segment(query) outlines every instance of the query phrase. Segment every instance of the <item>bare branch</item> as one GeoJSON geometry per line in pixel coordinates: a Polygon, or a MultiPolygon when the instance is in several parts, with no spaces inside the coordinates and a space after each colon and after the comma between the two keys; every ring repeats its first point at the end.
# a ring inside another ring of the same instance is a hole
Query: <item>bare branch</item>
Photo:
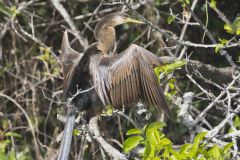
{"type": "MultiPolygon", "coordinates": [[[[189,10],[195,20],[199,23],[201,27],[209,38],[213,44],[217,44],[217,42],[214,38],[213,36],[202,22],[196,15],[192,10],[186,1],[187,0],[183,0],[184,4],[185,3],[188,10],[188,12],[189,10]]],[[[239,66],[236,64],[235,63],[232,59],[232,58],[224,48],[220,48],[220,50],[219,51],[222,56],[226,56],[225,57],[229,63],[230,65],[239,70],[240,68],[240,66],[239,66]]]]}
{"type": "Polygon", "coordinates": [[[126,156],[118,151],[105,141],[103,137],[101,136],[98,125],[99,117],[97,116],[92,118],[91,119],[89,123],[89,129],[92,134],[93,134],[93,138],[97,141],[104,150],[112,159],[117,160],[127,160],[126,156]]]}
{"type": "Polygon", "coordinates": [[[66,10],[63,6],[59,1],[60,0],[51,0],[51,1],[55,7],[63,17],[68,24],[72,30],[74,34],[79,41],[80,45],[82,46],[84,50],[86,50],[88,46],[88,41],[84,38],[83,37],[82,35],[81,37],[77,28],[72,20],[70,16],[66,10]]]}
{"type": "MultiPolygon", "coordinates": [[[[193,60],[187,60],[187,68],[189,73],[197,75],[197,71],[204,77],[213,81],[218,84],[228,83],[231,82],[233,73],[233,69],[232,67],[218,68],[213,66],[209,64],[205,64],[199,61],[193,60]],[[222,78],[219,78],[220,77],[222,78]]],[[[165,56],[163,57],[159,57],[164,64],[171,63],[173,63],[176,59],[171,57],[165,56]]],[[[180,72],[185,74],[187,73],[183,66],[183,68],[181,70],[180,68],[180,72]]]]}

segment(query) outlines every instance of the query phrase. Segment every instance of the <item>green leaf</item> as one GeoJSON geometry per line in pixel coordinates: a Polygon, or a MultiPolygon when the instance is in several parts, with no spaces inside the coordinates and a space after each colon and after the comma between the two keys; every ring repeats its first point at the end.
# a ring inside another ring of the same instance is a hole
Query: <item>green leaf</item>
{"type": "Polygon", "coordinates": [[[11,150],[9,154],[9,158],[8,156],[9,160],[15,160],[15,153],[13,148],[11,148],[11,150]]]}
{"type": "Polygon", "coordinates": [[[175,89],[169,92],[167,93],[169,93],[171,97],[175,95],[177,92],[175,89]]]}
{"type": "Polygon", "coordinates": [[[15,16],[20,13],[18,11],[16,7],[17,6],[12,6],[11,8],[7,6],[1,1],[0,2],[0,12],[10,17],[14,17],[12,18],[17,17],[15,16]]]}
{"type": "Polygon", "coordinates": [[[173,90],[175,87],[174,82],[170,82],[172,81],[168,82],[169,88],[173,90]]]}
{"type": "Polygon", "coordinates": [[[233,29],[231,25],[230,24],[226,24],[225,23],[224,28],[228,33],[233,33],[233,29]]]}
{"type": "Polygon", "coordinates": [[[224,28],[228,33],[232,34],[235,34],[240,35],[240,16],[239,16],[237,17],[236,17],[232,24],[226,24],[225,23],[224,28]]]}
{"type": "Polygon", "coordinates": [[[144,152],[144,156],[143,160],[151,160],[155,157],[156,151],[156,146],[154,146],[148,141],[146,141],[146,146],[144,152]]]}
{"type": "Polygon", "coordinates": [[[214,147],[213,147],[208,151],[209,157],[215,160],[223,160],[223,159],[220,148],[219,147],[215,145],[214,147]]]}
{"type": "Polygon", "coordinates": [[[180,149],[180,154],[184,153],[188,153],[190,148],[192,147],[192,144],[186,143],[187,144],[182,145],[180,149]]]}
{"type": "Polygon", "coordinates": [[[150,129],[157,129],[155,130],[160,129],[166,126],[167,125],[163,122],[158,121],[156,122],[150,123],[148,127],[147,126],[147,130],[150,129]]]}
{"type": "Polygon", "coordinates": [[[140,134],[143,132],[139,129],[135,128],[133,129],[131,129],[127,131],[126,135],[140,134]]]}
{"type": "Polygon", "coordinates": [[[178,154],[180,153],[176,151],[171,148],[170,151],[171,155],[172,153],[171,159],[176,160],[181,160],[182,159],[180,154],[178,154]]]}
{"type": "Polygon", "coordinates": [[[170,144],[166,145],[165,145],[163,149],[164,149],[164,151],[162,155],[163,155],[164,159],[169,159],[170,157],[170,153],[172,152],[170,152],[172,148],[171,142],[170,144]]]}
{"type": "Polygon", "coordinates": [[[216,8],[216,0],[211,0],[210,3],[210,7],[212,8],[216,8]]]}
{"type": "Polygon", "coordinates": [[[199,133],[195,136],[194,141],[194,142],[191,149],[190,148],[189,155],[190,157],[194,157],[197,152],[198,148],[200,143],[206,135],[208,133],[206,132],[203,132],[199,133]]]}
{"type": "Polygon", "coordinates": [[[42,61],[47,61],[45,62],[49,63],[51,62],[51,58],[54,58],[51,56],[50,49],[51,48],[45,47],[39,47],[39,49],[42,54],[43,55],[38,56],[37,58],[42,61]]]}
{"type": "Polygon", "coordinates": [[[171,144],[173,143],[167,138],[164,138],[160,140],[160,144],[164,146],[171,144]]]}
{"type": "Polygon", "coordinates": [[[11,15],[12,18],[13,16],[13,18],[17,16],[19,13],[19,12],[16,7],[17,6],[12,6],[10,9],[11,13],[10,11],[11,15]]]}
{"type": "Polygon", "coordinates": [[[234,142],[231,142],[229,143],[223,147],[223,151],[226,155],[227,151],[228,153],[229,151],[232,147],[234,144],[234,142]]]}
{"type": "Polygon", "coordinates": [[[8,129],[9,128],[9,124],[7,119],[3,119],[1,120],[2,126],[1,125],[2,129],[8,129]]]}
{"type": "Polygon", "coordinates": [[[184,0],[178,0],[183,4],[185,4],[185,2],[188,4],[190,4],[190,0],[186,0],[182,1],[184,0]]]}
{"type": "Polygon", "coordinates": [[[151,146],[149,142],[150,141],[145,141],[145,145],[144,154],[144,159],[146,159],[150,156],[152,149],[151,151],[151,146]]]}
{"type": "Polygon", "coordinates": [[[176,82],[176,78],[171,78],[171,79],[167,81],[170,83],[175,83],[176,82]]]}
{"type": "Polygon", "coordinates": [[[2,1],[0,1],[0,12],[1,12],[6,15],[11,16],[11,12],[9,8],[9,6],[8,8],[5,4],[4,5],[2,1]]]}
{"type": "Polygon", "coordinates": [[[5,153],[5,148],[6,150],[7,145],[11,143],[10,140],[3,140],[1,141],[0,142],[0,153],[5,153]]]}
{"type": "Polygon", "coordinates": [[[7,132],[3,135],[7,137],[8,137],[12,136],[17,138],[21,138],[21,135],[15,132],[7,132]]]}
{"type": "Polygon", "coordinates": [[[0,159],[3,160],[8,160],[8,158],[6,154],[5,153],[1,153],[0,151],[0,159]]]}
{"type": "Polygon", "coordinates": [[[198,143],[198,144],[202,141],[205,136],[206,136],[207,132],[201,132],[197,134],[194,139],[194,143],[198,143]]]}
{"type": "Polygon", "coordinates": [[[176,80],[177,79],[173,78],[169,80],[168,83],[169,88],[172,90],[175,88],[175,84],[176,80]]]}
{"type": "Polygon", "coordinates": [[[123,149],[124,153],[128,153],[129,152],[133,149],[138,145],[140,144],[140,143],[144,138],[140,136],[135,136],[128,138],[123,144],[123,149]]]}
{"type": "Polygon", "coordinates": [[[219,38],[219,42],[221,43],[217,44],[217,46],[215,48],[215,53],[218,53],[221,48],[229,42],[227,39],[223,39],[219,38]]]}
{"type": "Polygon", "coordinates": [[[153,129],[148,129],[146,133],[146,137],[148,141],[149,141],[151,145],[155,146],[160,145],[160,135],[158,131],[159,130],[153,129]]]}
{"type": "Polygon", "coordinates": [[[169,24],[170,24],[175,20],[176,16],[170,15],[169,17],[168,15],[167,22],[169,24]]]}
{"type": "Polygon", "coordinates": [[[223,39],[219,38],[220,43],[224,45],[226,45],[229,41],[227,39],[223,39]]]}
{"type": "Polygon", "coordinates": [[[226,159],[230,159],[231,153],[231,148],[233,147],[234,143],[235,142],[231,142],[229,143],[223,147],[224,148],[220,150],[223,152],[223,158],[226,159]]]}
{"type": "Polygon", "coordinates": [[[156,67],[155,69],[154,67],[154,72],[156,76],[157,76],[159,81],[160,81],[160,77],[159,79],[160,75],[160,71],[158,67],[156,67]]]}
{"type": "Polygon", "coordinates": [[[232,24],[232,26],[233,34],[237,33],[235,34],[239,34],[240,28],[240,16],[238,16],[238,18],[237,16],[232,24]]]}
{"type": "Polygon", "coordinates": [[[223,46],[223,44],[217,44],[217,46],[215,48],[215,53],[218,53],[219,51],[223,46]]]}
{"type": "Polygon", "coordinates": [[[102,115],[107,116],[111,116],[113,113],[114,109],[112,105],[107,105],[104,110],[102,114],[102,115]]]}
{"type": "MultiPolygon", "coordinates": [[[[157,71],[159,73],[161,72],[168,73],[173,71],[181,67],[186,64],[186,61],[184,60],[178,60],[180,61],[176,61],[170,64],[165,65],[158,67],[156,67],[156,70],[158,70],[154,72],[156,73],[157,71]]],[[[158,76],[160,74],[157,74],[157,75],[158,76]]]]}
{"type": "Polygon", "coordinates": [[[240,29],[239,27],[236,31],[236,34],[239,35],[240,35],[240,29]]]}
{"type": "Polygon", "coordinates": [[[234,119],[233,123],[234,127],[238,128],[239,126],[240,128],[240,117],[238,116],[237,115],[234,119]]]}
{"type": "Polygon", "coordinates": [[[81,134],[81,133],[78,129],[74,129],[73,131],[73,135],[78,136],[82,135],[81,134]]]}

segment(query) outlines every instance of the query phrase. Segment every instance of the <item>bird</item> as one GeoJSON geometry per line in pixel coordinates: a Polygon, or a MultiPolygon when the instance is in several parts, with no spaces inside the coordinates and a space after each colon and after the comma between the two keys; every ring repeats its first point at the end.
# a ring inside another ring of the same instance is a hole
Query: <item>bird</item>
{"type": "MultiPolygon", "coordinates": [[[[97,23],[94,32],[94,36],[97,41],[89,46],[84,53],[80,53],[71,48],[68,37],[68,31],[64,31],[62,42],[61,51],[63,74],[63,90],[65,99],[71,98],[78,90],[83,91],[93,87],[87,92],[81,93],[72,99],[72,104],[77,107],[81,111],[88,111],[93,114],[96,114],[106,106],[110,105],[119,110],[123,106],[134,104],[140,101],[149,105],[154,106],[158,109],[162,110],[169,116],[171,113],[158,78],[154,72],[154,68],[163,64],[158,57],[149,51],[139,45],[133,44],[120,53],[116,53],[110,54],[114,47],[116,40],[115,27],[122,24],[129,23],[144,24],[144,22],[131,18],[128,14],[120,12],[116,12],[105,16],[97,23]],[[99,111],[94,112],[95,109],[99,111]]],[[[64,136],[69,138],[74,125],[75,113],[73,110],[68,110],[67,122],[65,123],[64,136]]],[[[69,152],[71,140],[63,138],[60,150],[59,158],[60,160],[67,159],[69,152]]]]}

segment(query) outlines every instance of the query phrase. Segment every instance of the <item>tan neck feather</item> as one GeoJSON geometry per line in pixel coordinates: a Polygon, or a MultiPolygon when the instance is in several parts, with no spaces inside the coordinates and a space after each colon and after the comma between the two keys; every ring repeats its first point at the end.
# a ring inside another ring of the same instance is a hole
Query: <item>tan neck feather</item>
{"type": "Polygon", "coordinates": [[[103,26],[99,31],[98,36],[97,38],[98,42],[97,48],[103,52],[103,54],[107,54],[113,49],[115,42],[116,38],[115,40],[115,31],[114,27],[107,26],[103,26]]]}

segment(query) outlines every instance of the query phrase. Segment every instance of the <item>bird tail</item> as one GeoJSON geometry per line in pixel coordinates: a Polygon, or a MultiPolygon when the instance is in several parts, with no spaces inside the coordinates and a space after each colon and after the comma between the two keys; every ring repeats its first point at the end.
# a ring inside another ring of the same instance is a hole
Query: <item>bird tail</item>
{"type": "Polygon", "coordinates": [[[58,156],[58,160],[68,160],[68,158],[70,150],[72,138],[73,131],[74,127],[75,117],[75,113],[72,107],[68,107],[68,112],[67,119],[65,123],[65,126],[63,135],[63,139],[62,139],[60,148],[58,156]]]}

